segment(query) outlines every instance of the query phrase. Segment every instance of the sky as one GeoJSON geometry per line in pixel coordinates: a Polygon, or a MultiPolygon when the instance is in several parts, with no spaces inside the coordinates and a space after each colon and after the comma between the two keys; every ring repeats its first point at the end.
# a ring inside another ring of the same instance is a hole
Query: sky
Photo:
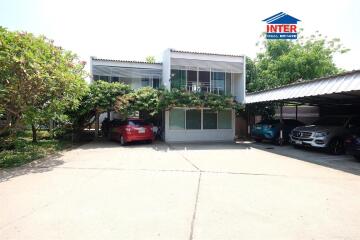
{"type": "Polygon", "coordinates": [[[261,49],[255,44],[260,41],[260,34],[265,31],[266,25],[262,20],[279,12],[284,12],[301,20],[297,26],[304,29],[304,34],[309,35],[317,31],[329,38],[339,37],[346,48],[351,48],[348,53],[333,57],[337,66],[347,70],[360,69],[360,16],[360,1],[353,0],[331,1],[266,0],[235,1],[221,0],[216,1],[184,0],[179,1],[135,0],[124,1],[120,0],[27,0],[0,0],[0,25],[11,30],[18,30],[31,32],[35,34],[42,34],[53,40],[59,45],[78,54],[81,59],[89,62],[90,56],[102,58],[143,61],[149,55],[155,56],[157,61],[161,61],[163,51],[167,48],[182,50],[231,54],[244,54],[253,58],[261,49]]]}

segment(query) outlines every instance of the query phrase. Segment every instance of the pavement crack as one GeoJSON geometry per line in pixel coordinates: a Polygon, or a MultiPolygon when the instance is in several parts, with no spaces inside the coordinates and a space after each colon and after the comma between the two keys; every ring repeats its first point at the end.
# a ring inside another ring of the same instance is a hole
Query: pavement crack
{"type": "Polygon", "coordinates": [[[191,226],[190,231],[189,240],[191,240],[193,239],[194,231],[194,227],[197,214],[197,209],[199,202],[199,196],[201,180],[202,173],[200,172],[199,174],[197,186],[195,202],[194,207],[193,214],[191,222],[191,226]]]}
{"type": "MultiPolygon", "coordinates": [[[[202,172],[202,170],[191,161],[184,155],[183,154],[179,152],[178,154],[186,161],[196,169],[200,172],[202,172]]],[[[176,150],[174,147],[167,143],[164,143],[170,148],[168,149],[175,150],[176,150]]]]}

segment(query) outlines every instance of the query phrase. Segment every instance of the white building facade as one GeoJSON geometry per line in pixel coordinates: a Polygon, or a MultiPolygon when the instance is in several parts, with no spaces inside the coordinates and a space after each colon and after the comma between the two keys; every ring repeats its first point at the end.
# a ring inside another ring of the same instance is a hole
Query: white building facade
{"type": "MultiPolygon", "coordinates": [[[[114,82],[118,81],[126,83],[136,89],[140,87],[149,86],[156,88],[162,86],[168,90],[177,89],[194,92],[211,92],[216,94],[233,96],[236,101],[240,103],[244,103],[245,95],[245,56],[179,51],[168,49],[164,52],[162,63],[151,63],[111,60],[91,58],[91,71],[93,80],[102,80],[114,82]]],[[[219,112],[215,112],[205,108],[179,108],[175,107],[170,110],[163,113],[163,117],[164,141],[169,142],[223,141],[233,141],[235,137],[235,112],[231,109],[227,109],[219,112]]]]}

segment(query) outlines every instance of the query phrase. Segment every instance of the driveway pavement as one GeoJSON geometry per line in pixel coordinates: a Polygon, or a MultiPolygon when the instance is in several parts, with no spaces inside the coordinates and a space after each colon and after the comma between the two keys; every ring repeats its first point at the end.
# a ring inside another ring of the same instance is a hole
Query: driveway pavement
{"type": "Polygon", "coordinates": [[[150,145],[134,145],[123,147],[111,142],[99,142],[88,144],[52,157],[44,161],[35,162],[26,167],[0,172],[0,239],[103,239],[196,239],[200,240],[253,239],[360,239],[360,163],[347,156],[330,156],[320,152],[298,150],[291,147],[280,147],[263,144],[240,143],[236,144],[181,144],[169,145],[162,143],[150,145]]]}

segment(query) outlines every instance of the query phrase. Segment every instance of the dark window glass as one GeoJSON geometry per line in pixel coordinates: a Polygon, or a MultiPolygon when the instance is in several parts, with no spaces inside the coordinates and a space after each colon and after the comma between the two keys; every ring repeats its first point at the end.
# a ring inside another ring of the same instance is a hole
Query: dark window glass
{"type": "Polygon", "coordinates": [[[153,78],[153,88],[158,89],[160,86],[160,79],[158,78],[153,78]]]}
{"type": "Polygon", "coordinates": [[[203,110],[203,129],[217,129],[217,113],[213,111],[209,110],[203,110]]]}
{"type": "Polygon", "coordinates": [[[231,129],[232,127],[232,114],[231,110],[223,110],[218,112],[218,128],[221,129],[231,129]]]}
{"type": "Polygon", "coordinates": [[[214,93],[223,94],[225,89],[225,73],[223,72],[213,72],[211,73],[212,77],[212,89],[214,93]]]}
{"type": "Polygon", "coordinates": [[[226,86],[225,86],[226,88],[226,95],[231,95],[231,73],[226,73],[226,84],[225,82],[226,86]]]}
{"type": "Polygon", "coordinates": [[[128,120],[128,123],[127,124],[131,126],[139,127],[144,126],[149,124],[142,120],[128,120]]]}
{"type": "Polygon", "coordinates": [[[178,89],[185,88],[186,78],[186,71],[184,70],[180,70],[175,69],[171,70],[171,88],[176,88],[178,89]]]}
{"type": "Polygon", "coordinates": [[[109,81],[109,76],[100,76],[100,80],[105,81],[109,81]]]}
{"type": "Polygon", "coordinates": [[[199,71],[199,86],[202,92],[209,92],[210,90],[210,72],[208,71],[199,71]]]}
{"type": "Polygon", "coordinates": [[[93,80],[95,80],[95,81],[100,79],[100,76],[98,75],[93,75],[93,80]]]}
{"type": "Polygon", "coordinates": [[[113,76],[111,78],[111,82],[119,82],[119,77],[113,76]]]}
{"type": "Polygon", "coordinates": [[[193,90],[193,85],[196,86],[197,82],[197,71],[193,71],[189,70],[187,72],[187,86],[189,91],[193,90]]]}
{"type": "Polygon", "coordinates": [[[191,109],[186,111],[186,129],[201,129],[201,110],[193,110],[191,109]]]}

